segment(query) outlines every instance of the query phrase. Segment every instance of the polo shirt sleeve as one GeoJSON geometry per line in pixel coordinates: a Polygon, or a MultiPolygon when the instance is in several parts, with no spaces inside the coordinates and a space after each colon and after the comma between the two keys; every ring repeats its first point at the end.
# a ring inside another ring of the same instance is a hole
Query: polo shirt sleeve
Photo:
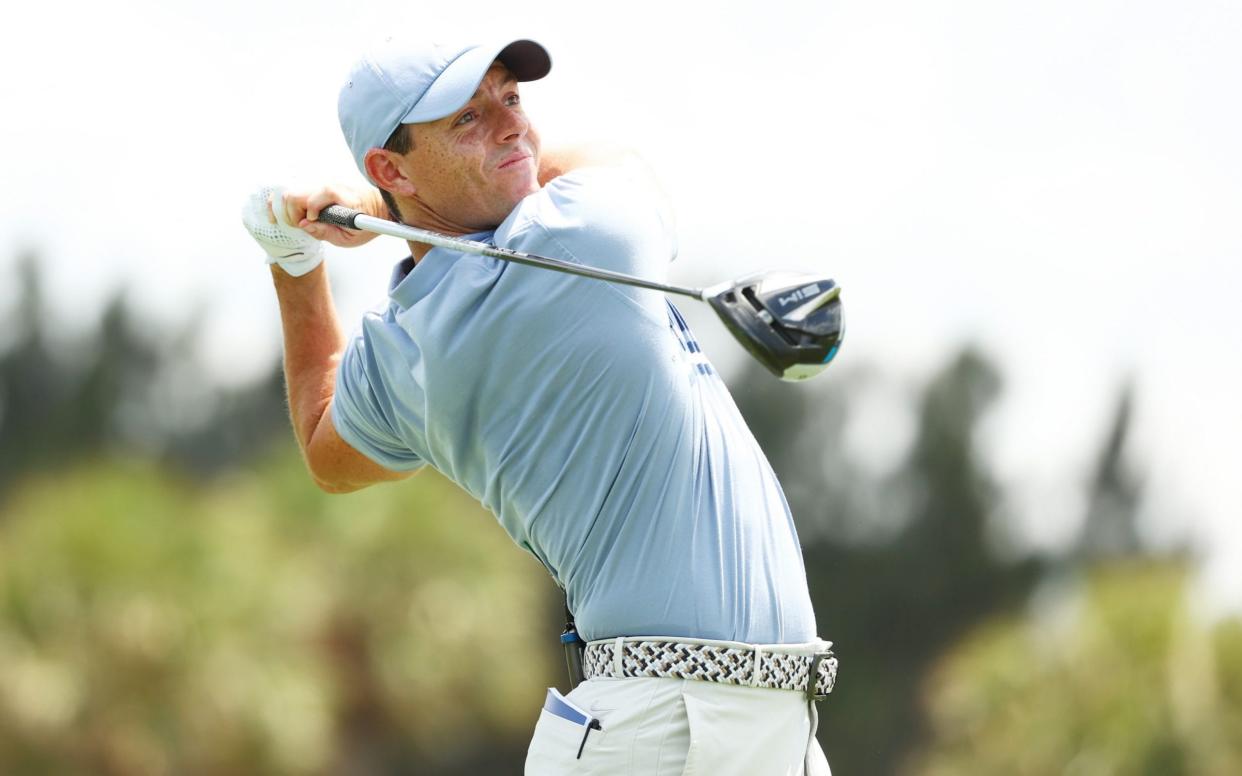
{"type": "MultiPolygon", "coordinates": [[[[401,335],[396,324],[378,317],[368,317],[364,321],[362,329],[347,345],[338,368],[332,408],[332,419],[338,435],[352,447],[384,468],[394,471],[412,471],[425,463],[403,439],[399,429],[403,424],[397,413],[409,404],[411,386],[384,379],[387,374],[401,371],[400,365],[392,363],[402,355],[392,353],[386,335],[401,335]],[[394,391],[403,391],[407,396],[397,396],[394,391]]],[[[407,382],[411,381],[409,370],[405,370],[407,382]]]]}
{"type": "Polygon", "coordinates": [[[523,248],[533,239],[537,243],[546,243],[553,254],[586,265],[662,281],[667,277],[669,264],[677,252],[675,228],[667,199],[646,167],[637,160],[617,165],[581,168],[554,179],[539,192],[520,203],[511,218],[496,231],[496,242],[503,247],[523,248]]]}

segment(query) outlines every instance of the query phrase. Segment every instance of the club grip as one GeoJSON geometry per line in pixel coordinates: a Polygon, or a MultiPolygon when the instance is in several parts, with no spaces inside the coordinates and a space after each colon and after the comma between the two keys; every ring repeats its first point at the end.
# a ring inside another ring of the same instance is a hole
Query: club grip
{"type": "Polygon", "coordinates": [[[322,223],[332,224],[353,229],[358,229],[355,225],[355,219],[360,215],[364,214],[360,211],[355,210],[339,205],[332,205],[320,211],[317,220],[322,223]]]}

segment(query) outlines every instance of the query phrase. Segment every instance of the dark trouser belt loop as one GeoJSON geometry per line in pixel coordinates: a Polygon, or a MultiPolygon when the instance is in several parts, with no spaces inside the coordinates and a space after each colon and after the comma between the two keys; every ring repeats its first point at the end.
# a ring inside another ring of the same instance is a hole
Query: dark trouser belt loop
{"type": "Polygon", "coordinates": [[[836,661],[831,651],[816,652],[812,657],[807,685],[805,693],[809,702],[825,700],[835,684],[836,668],[836,661]],[[828,680],[824,686],[824,692],[819,692],[820,684],[820,672],[821,666],[825,666],[825,661],[830,661],[828,680]]]}

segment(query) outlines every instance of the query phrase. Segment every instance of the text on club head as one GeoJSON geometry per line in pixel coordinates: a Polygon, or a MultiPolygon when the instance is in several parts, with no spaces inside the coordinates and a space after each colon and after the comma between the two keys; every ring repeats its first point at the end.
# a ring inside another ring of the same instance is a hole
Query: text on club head
{"type": "Polygon", "coordinates": [[[787,306],[811,297],[821,292],[818,282],[801,288],[794,291],[790,294],[785,296],[778,296],[777,303],[782,306],[787,306]]]}

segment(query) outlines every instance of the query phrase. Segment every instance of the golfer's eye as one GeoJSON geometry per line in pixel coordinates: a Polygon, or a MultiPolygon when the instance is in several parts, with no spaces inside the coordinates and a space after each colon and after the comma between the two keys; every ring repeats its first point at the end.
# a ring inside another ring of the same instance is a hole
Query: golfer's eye
{"type": "Polygon", "coordinates": [[[520,98],[518,94],[515,93],[510,95],[506,98],[506,104],[510,106],[514,106],[520,104],[520,98]]]}
{"type": "Polygon", "coordinates": [[[458,118],[454,123],[455,126],[460,126],[471,122],[477,117],[473,111],[468,111],[459,116],[458,118]]]}

